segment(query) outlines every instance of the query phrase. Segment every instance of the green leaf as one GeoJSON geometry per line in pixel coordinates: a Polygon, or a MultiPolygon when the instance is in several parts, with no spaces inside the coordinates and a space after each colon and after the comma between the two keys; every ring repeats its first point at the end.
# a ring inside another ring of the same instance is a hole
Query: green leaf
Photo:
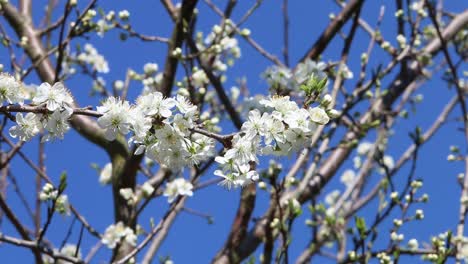
{"type": "Polygon", "coordinates": [[[365,219],[361,217],[355,217],[356,224],[356,228],[357,228],[359,233],[362,238],[365,238],[366,233],[367,229],[365,219]]]}
{"type": "Polygon", "coordinates": [[[64,189],[65,190],[67,186],[67,174],[65,170],[60,176],[60,181],[58,189],[59,193],[63,193],[64,189]]]}

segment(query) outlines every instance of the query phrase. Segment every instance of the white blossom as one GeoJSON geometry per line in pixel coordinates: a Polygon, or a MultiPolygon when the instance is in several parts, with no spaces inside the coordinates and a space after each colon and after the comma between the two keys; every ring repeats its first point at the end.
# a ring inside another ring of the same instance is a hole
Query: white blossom
{"type": "Polygon", "coordinates": [[[114,82],[114,86],[116,90],[122,90],[124,87],[125,83],[121,80],[117,80],[114,82]]]}
{"type": "Polygon", "coordinates": [[[171,203],[180,195],[183,196],[192,196],[193,194],[193,185],[188,181],[183,178],[177,178],[167,184],[163,194],[164,196],[168,197],[168,202],[171,203]]]}
{"type": "Polygon", "coordinates": [[[299,109],[299,108],[295,102],[291,101],[289,96],[274,96],[267,99],[264,99],[260,100],[260,104],[264,105],[268,107],[272,108],[277,111],[283,116],[292,111],[295,111],[299,109]]]}
{"type": "Polygon", "coordinates": [[[129,121],[131,125],[134,136],[130,141],[143,141],[147,136],[152,126],[152,119],[144,115],[140,108],[132,108],[129,113],[129,121]]]}
{"type": "Polygon", "coordinates": [[[162,93],[158,92],[154,92],[139,97],[137,100],[137,106],[145,115],[149,116],[153,116],[158,115],[166,118],[172,115],[171,109],[176,105],[175,100],[171,98],[163,98],[162,93]]]}
{"type": "MultiPolygon", "coordinates": [[[[60,251],[54,248],[54,252],[59,253],[66,256],[75,258],[80,259],[82,258],[82,255],[81,251],[76,245],[72,244],[67,244],[61,248],[60,251]]],[[[54,259],[48,255],[43,256],[43,258],[44,264],[71,264],[74,262],[70,262],[62,259],[54,259]]]]}
{"type": "Polygon", "coordinates": [[[356,174],[354,170],[348,169],[344,171],[340,179],[340,181],[348,187],[353,183],[356,177],[356,174]]]}
{"type": "Polygon", "coordinates": [[[129,227],[123,226],[125,225],[121,222],[117,222],[119,223],[111,225],[105,230],[105,232],[101,240],[103,244],[107,245],[108,248],[113,249],[117,246],[117,244],[124,240],[131,245],[135,246],[136,244],[137,237],[133,230],[129,227]]]}
{"type": "Polygon", "coordinates": [[[309,109],[310,117],[312,121],[318,124],[323,125],[327,124],[329,121],[330,120],[329,117],[326,112],[322,108],[318,107],[314,107],[314,108],[309,109]]]}
{"type": "Polygon", "coordinates": [[[60,214],[69,216],[71,211],[69,202],[68,200],[68,196],[64,194],[62,194],[57,198],[55,206],[55,210],[60,213],[60,214]]]}
{"type": "Polygon", "coordinates": [[[249,139],[236,135],[232,140],[233,146],[231,149],[227,150],[224,156],[224,158],[237,160],[242,163],[246,163],[250,161],[254,161],[257,162],[257,158],[256,154],[258,146],[258,138],[249,139]]]}
{"type": "Polygon", "coordinates": [[[193,105],[187,98],[181,95],[177,95],[176,99],[175,104],[177,108],[184,116],[184,117],[194,119],[198,109],[197,106],[193,105]]]}
{"type": "Polygon", "coordinates": [[[10,128],[9,131],[10,136],[14,138],[18,137],[22,141],[27,141],[33,137],[40,132],[42,125],[39,116],[35,114],[30,112],[25,115],[24,117],[22,113],[16,113],[16,123],[18,124],[10,128]]]}
{"type": "Polygon", "coordinates": [[[41,201],[53,200],[57,198],[58,194],[58,191],[54,188],[52,184],[48,183],[46,183],[43,187],[40,193],[39,192],[39,197],[41,201]]]}
{"type": "Polygon", "coordinates": [[[119,11],[118,15],[120,19],[125,20],[127,20],[129,18],[130,14],[128,10],[121,10],[123,11],[119,11]]]}
{"type": "Polygon", "coordinates": [[[103,185],[110,183],[112,179],[112,163],[108,163],[101,169],[99,177],[99,182],[103,185]]]}
{"type": "Polygon", "coordinates": [[[414,239],[410,239],[408,242],[408,248],[411,250],[417,250],[419,247],[418,241],[417,240],[413,238],[414,239]]]}
{"type": "Polygon", "coordinates": [[[263,132],[264,139],[266,144],[270,144],[273,140],[274,141],[278,143],[283,143],[284,141],[284,135],[283,133],[285,129],[285,127],[282,121],[282,120],[272,117],[274,116],[270,116],[266,118],[263,124],[264,126],[264,134],[263,132]]]}
{"type": "Polygon", "coordinates": [[[107,140],[115,140],[116,136],[120,133],[125,135],[130,132],[130,128],[131,122],[129,114],[130,112],[130,104],[126,101],[121,101],[113,97],[109,97],[103,104],[103,106],[98,107],[97,110],[99,113],[103,114],[97,121],[101,128],[105,129],[105,136],[107,140]]]}
{"type": "Polygon", "coordinates": [[[249,112],[248,120],[242,125],[242,130],[246,135],[247,138],[252,138],[258,135],[263,133],[264,129],[264,119],[261,114],[259,110],[255,109],[249,112]]]}
{"type": "Polygon", "coordinates": [[[142,192],[145,197],[148,197],[152,195],[155,189],[154,188],[149,182],[145,182],[141,187],[142,192]]]}
{"type": "Polygon", "coordinates": [[[354,76],[353,72],[350,70],[346,64],[341,64],[340,68],[339,72],[340,71],[342,77],[346,79],[352,79],[354,76]]]}
{"type": "Polygon", "coordinates": [[[13,77],[7,74],[0,74],[0,106],[2,106],[5,101],[9,103],[9,104],[22,103],[24,98],[23,98],[21,90],[21,84],[13,77]]]}
{"type": "Polygon", "coordinates": [[[192,77],[191,80],[193,85],[197,87],[202,87],[209,82],[208,78],[203,70],[199,69],[197,69],[192,73],[192,77]]]}
{"type": "Polygon", "coordinates": [[[137,203],[138,201],[138,199],[134,192],[132,188],[123,188],[119,190],[120,197],[121,196],[126,200],[129,205],[133,205],[137,203]]]}
{"type": "Polygon", "coordinates": [[[333,191],[326,195],[325,199],[325,203],[329,205],[330,206],[334,205],[337,202],[340,195],[340,191],[338,190],[333,190],[333,191]]]}
{"type": "Polygon", "coordinates": [[[146,74],[150,74],[154,73],[158,71],[158,65],[155,63],[146,63],[144,66],[144,71],[146,74]]]}
{"type": "MultiPolygon", "coordinates": [[[[395,165],[393,157],[388,155],[385,155],[383,158],[383,164],[390,172],[393,169],[395,165]]],[[[385,174],[386,172],[386,171],[384,167],[382,167],[378,169],[380,174],[385,174]]]]}
{"type": "Polygon", "coordinates": [[[295,77],[297,81],[299,84],[303,83],[308,80],[313,75],[320,80],[328,77],[327,76],[325,72],[324,72],[326,68],[326,64],[322,62],[317,62],[309,59],[299,64],[298,63],[295,73],[295,77]]]}
{"type": "Polygon", "coordinates": [[[109,72],[109,68],[108,63],[104,57],[100,54],[98,52],[91,44],[88,43],[84,45],[84,51],[86,52],[81,53],[77,56],[78,61],[89,64],[93,67],[93,69],[100,73],[107,73],[109,72]]]}
{"type": "Polygon", "coordinates": [[[62,111],[56,110],[53,114],[49,116],[46,123],[45,124],[44,128],[49,132],[48,134],[44,136],[43,141],[48,141],[55,138],[63,139],[65,134],[70,128],[68,121],[71,115],[71,112],[66,110],[62,111]]]}
{"type": "Polygon", "coordinates": [[[69,108],[73,105],[73,99],[70,94],[65,88],[62,83],[58,82],[52,86],[48,83],[44,82],[37,88],[37,92],[36,96],[32,99],[33,103],[38,104],[45,104],[49,111],[54,111],[58,109],[69,108]]]}
{"type": "Polygon", "coordinates": [[[294,86],[294,81],[292,72],[288,69],[289,68],[274,65],[270,67],[262,74],[262,75],[270,86],[276,88],[288,88],[292,89],[294,86]]]}
{"type": "Polygon", "coordinates": [[[402,234],[397,234],[396,232],[392,232],[391,235],[391,240],[398,243],[399,242],[400,242],[404,239],[404,235],[402,234]]]}
{"type": "Polygon", "coordinates": [[[368,141],[363,141],[358,145],[357,150],[358,155],[364,156],[365,155],[369,152],[373,145],[374,144],[368,141]]]}
{"type": "Polygon", "coordinates": [[[424,218],[424,214],[423,210],[419,209],[418,208],[415,212],[415,218],[419,220],[422,220],[424,218]]]}

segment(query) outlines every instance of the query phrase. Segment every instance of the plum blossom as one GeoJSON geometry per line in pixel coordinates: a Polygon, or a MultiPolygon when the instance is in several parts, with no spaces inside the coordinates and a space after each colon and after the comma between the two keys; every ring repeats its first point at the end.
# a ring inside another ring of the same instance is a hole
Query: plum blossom
{"type": "Polygon", "coordinates": [[[183,196],[192,196],[193,194],[193,185],[188,181],[183,178],[177,178],[172,181],[168,183],[167,182],[166,188],[163,194],[164,196],[168,197],[168,202],[171,203],[180,195],[183,196]]]}
{"type": "Polygon", "coordinates": [[[144,115],[140,108],[132,108],[129,113],[130,119],[130,123],[135,136],[129,141],[141,141],[145,139],[149,132],[152,126],[152,119],[144,115]]]}
{"type": "Polygon", "coordinates": [[[24,98],[23,99],[22,94],[20,90],[21,88],[21,84],[13,77],[7,74],[0,74],[0,107],[5,101],[9,103],[9,104],[22,103],[24,98]]]}
{"type": "Polygon", "coordinates": [[[357,148],[357,153],[362,156],[367,154],[371,149],[373,145],[374,144],[368,141],[364,141],[360,143],[357,148]]]}
{"type": "Polygon", "coordinates": [[[194,86],[198,87],[202,87],[209,82],[208,78],[203,70],[199,69],[194,70],[194,71],[192,75],[192,82],[194,86]]]}
{"type": "Polygon", "coordinates": [[[149,182],[145,182],[141,187],[141,190],[144,196],[147,197],[151,196],[154,192],[155,189],[154,188],[149,182]]]}
{"type": "Polygon", "coordinates": [[[179,95],[177,95],[175,104],[178,110],[187,118],[194,118],[197,112],[197,106],[194,105],[188,101],[186,97],[179,95]]]}
{"type": "Polygon", "coordinates": [[[350,169],[348,169],[344,171],[340,179],[340,181],[348,187],[352,186],[351,185],[354,181],[356,177],[356,173],[352,170],[350,169]]]}
{"type": "Polygon", "coordinates": [[[130,111],[130,104],[126,101],[121,101],[114,97],[109,97],[103,104],[103,106],[98,107],[97,110],[99,113],[103,114],[97,121],[101,128],[105,129],[105,135],[106,139],[111,141],[115,139],[119,133],[124,134],[128,134],[130,131],[131,120],[129,115],[130,111]]]}
{"type": "Polygon", "coordinates": [[[33,137],[41,131],[42,126],[39,115],[32,113],[27,113],[24,117],[22,113],[16,113],[16,123],[18,124],[10,128],[9,131],[10,136],[14,138],[18,137],[22,141],[27,141],[33,137]]]}
{"type": "Polygon", "coordinates": [[[247,138],[252,138],[264,132],[264,119],[262,115],[259,110],[255,109],[249,112],[248,120],[242,125],[242,131],[245,133],[247,138]]]}
{"type": "Polygon", "coordinates": [[[60,214],[69,216],[71,212],[70,205],[68,200],[68,196],[64,194],[62,194],[57,198],[55,206],[55,210],[60,214]]]}
{"type": "Polygon", "coordinates": [[[127,204],[132,205],[136,204],[138,202],[138,198],[133,191],[132,188],[123,188],[119,190],[120,197],[121,195],[127,202],[127,204]]]}
{"type": "Polygon", "coordinates": [[[38,104],[45,104],[49,111],[54,111],[60,109],[66,108],[70,109],[73,103],[73,99],[69,92],[65,88],[62,83],[58,82],[52,86],[48,83],[43,82],[37,89],[37,95],[32,99],[33,103],[38,104]]]}
{"type": "Polygon", "coordinates": [[[158,71],[158,64],[154,63],[146,63],[144,66],[144,70],[145,74],[152,74],[158,71]]]}
{"type": "Polygon", "coordinates": [[[118,222],[117,224],[113,224],[111,225],[106,229],[101,241],[103,244],[107,245],[108,248],[113,249],[123,240],[131,245],[135,246],[136,245],[137,237],[133,230],[129,227],[125,226],[122,222],[118,222]]]}
{"type": "Polygon", "coordinates": [[[48,141],[55,138],[63,139],[65,134],[70,128],[68,121],[72,113],[71,112],[66,110],[62,111],[57,110],[51,114],[48,118],[46,123],[44,127],[49,133],[44,136],[42,140],[44,141],[48,141]]]}
{"type": "Polygon", "coordinates": [[[262,76],[267,82],[271,87],[278,88],[288,88],[290,89],[294,87],[294,81],[292,72],[288,69],[289,68],[274,65],[270,67],[262,74],[262,76]]]}
{"type": "Polygon", "coordinates": [[[46,183],[43,187],[40,193],[39,192],[39,197],[41,201],[53,200],[57,198],[58,194],[58,190],[56,190],[52,184],[48,183],[46,183]]]}
{"type": "Polygon", "coordinates": [[[112,179],[112,163],[107,163],[101,170],[99,177],[99,182],[103,185],[110,183],[112,179]]]}
{"type": "Polygon", "coordinates": [[[219,185],[225,186],[227,189],[231,189],[233,185],[235,187],[244,186],[259,179],[259,175],[257,171],[251,169],[250,164],[246,163],[240,163],[232,159],[228,159],[224,157],[216,157],[215,161],[221,164],[222,168],[221,170],[215,170],[214,175],[221,177],[224,179],[219,185]]]}
{"type": "Polygon", "coordinates": [[[55,211],[63,215],[70,215],[70,205],[68,200],[68,196],[64,194],[59,195],[59,193],[57,189],[51,184],[50,183],[46,183],[39,194],[39,199],[42,201],[54,201],[55,203],[55,211]]]}
{"type": "Polygon", "coordinates": [[[100,73],[107,73],[109,72],[109,68],[108,63],[102,55],[98,53],[98,51],[90,44],[88,43],[84,45],[84,50],[85,52],[79,54],[77,58],[80,62],[86,63],[90,64],[93,68],[95,70],[100,73]]]}
{"type": "Polygon", "coordinates": [[[250,161],[257,161],[256,153],[258,146],[258,138],[248,139],[237,135],[232,139],[233,144],[232,148],[226,151],[224,157],[228,159],[232,159],[237,160],[242,163],[246,163],[250,161]]]}
{"type": "Polygon", "coordinates": [[[240,134],[234,135],[231,141],[232,145],[222,156],[216,158],[215,161],[221,165],[222,169],[215,172],[215,175],[225,178],[222,184],[229,188],[232,186],[243,186],[259,178],[250,169],[252,163],[259,163],[258,155],[270,155],[285,156],[304,147],[318,124],[326,124],[330,118],[326,111],[321,107],[317,107],[310,109],[299,108],[296,102],[290,100],[289,96],[275,96],[267,98],[260,99],[259,104],[264,106],[263,112],[257,108],[248,112],[248,120],[242,125],[240,134]]]}
{"type": "Polygon", "coordinates": [[[318,107],[314,107],[309,110],[311,120],[316,123],[322,125],[324,125],[328,123],[330,119],[326,112],[322,108],[318,107]]]}
{"type": "Polygon", "coordinates": [[[327,78],[325,71],[327,65],[323,62],[317,62],[309,59],[301,63],[299,63],[294,74],[295,74],[296,81],[300,84],[306,82],[310,77],[312,75],[319,79],[327,78]]]}
{"type": "Polygon", "coordinates": [[[162,93],[158,92],[154,92],[139,97],[137,100],[137,108],[144,114],[148,116],[154,116],[158,115],[162,117],[166,118],[172,115],[171,109],[176,105],[175,100],[171,98],[163,98],[162,93]]]}
{"type": "Polygon", "coordinates": [[[383,165],[385,166],[381,166],[378,171],[379,171],[380,174],[384,175],[386,173],[386,169],[391,170],[394,168],[395,164],[393,157],[389,155],[385,155],[383,158],[383,165]]]}
{"type": "MultiPolygon", "coordinates": [[[[54,250],[55,253],[59,253],[66,256],[75,258],[80,259],[82,258],[82,254],[81,251],[76,245],[72,244],[67,244],[60,249],[61,250],[55,249],[54,250]]],[[[46,264],[71,264],[74,262],[70,262],[65,260],[59,259],[55,259],[47,255],[46,255],[44,256],[43,257],[43,262],[46,264]]]]}

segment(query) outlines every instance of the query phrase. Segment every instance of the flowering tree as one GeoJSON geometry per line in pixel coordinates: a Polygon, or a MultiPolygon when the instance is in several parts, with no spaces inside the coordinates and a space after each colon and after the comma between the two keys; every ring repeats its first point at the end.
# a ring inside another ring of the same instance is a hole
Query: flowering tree
{"type": "MultiPolygon", "coordinates": [[[[11,232],[0,232],[1,245],[22,247],[29,250],[37,263],[94,263],[96,252],[109,250],[109,263],[153,263],[177,215],[184,211],[212,220],[212,216],[185,207],[186,201],[205,188],[214,188],[221,192],[240,193],[237,209],[223,244],[212,258],[213,263],[259,262],[264,263],[307,263],[315,256],[324,256],[338,263],[369,262],[392,263],[411,256],[438,263],[452,258],[459,262],[468,255],[468,240],[464,231],[468,202],[468,171],[459,175],[460,200],[453,209],[458,215],[453,228],[422,243],[404,236],[402,227],[424,219],[424,213],[417,205],[428,202],[429,196],[421,191],[424,182],[432,179],[416,176],[418,153],[449,119],[452,112],[458,126],[453,133],[463,135],[463,148],[452,146],[447,160],[464,164],[467,171],[468,116],[465,99],[467,86],[463,78],[468,73],[461,68],[468,55],[468,11],[448,12],[440,0],[388,1],[379,11],[377,21],[366,21],[363,11],[368,4],[365,0],[334,1],[338,10],[297,64],[290,65],[288,0],[282,1],[283,41],[282,60],[266,50],[244,25],[262,6],[262,1],[255,1],[235,20],[238,1],[209,1],[185,0],[177,4],[169,0],[160,0],[172,22],[168,37],[143,34],[133,27],[129,10],[107,10],[96,1],[49,1],[43,15],[31,0],[20,0],[16,3],[0,0],[1,13],[0,35],[3,45],[0,81],[1,145],[1,190],[0,197],[1,219],[13,227],[11,232]],[[103,148],[111,161],[103,166],[95,165],[101,185],[111,185],[115,220],[102,230],[93,224],[95,216],[84,214],[72,203],[80,197],[71,191],[69,174],[49,175],[45,166],[58,161],[44,159],[47,145],[53,142],[60,144],[72,128],[91,144],[103,148]],[[124,77],[108,86],[104,78],[111,68],[106,59],[92,44],[92,40],[119,31],[121,41],[132,39],[167,46],[161,65],[145,62],[142,73],[129,68],[124,77]],[[422,84],[435,82],[437,72],[443,72],[443,80],[452,96],[426,129],[413,125],[409,143],[392,135],[397,123],[410,119],[423,99],[422,84]],[[240,42],[264,57],[272,65],[262,71],[265,89],[248,89],[245,80],[229,90],[225,79],[236,61],[242,60],[240,42]],[[90,102],[100,102],[90,106],[77,99],[78,88],[72,85],[74,78],[92,79],[90,102]],[[47,238],[64,222],[53,222],[56,214],[74,219],[62,241],[47,238]],[[17,181],[13,160],[19,160],[38,175],[25,181],[17,181]],[[309,241],[298,253],[290,254],[294,228],[302,230],[309,241]],[[168,202],[157,207],[163,214],[155,219],[142,217],[146,209],[166,197],[168,202]],[[205,15],[218,21],[205,35],[197,23],[205,15]],[[35,185],[34,203],[22,192],[20,182],[35,185]],[[396,24],[395,32],[380,30],[386,16],[396,24]],[[22,150],[32,144],[39,153],[38,163],[22,150]],[[397,142],[406,148],[390,156],[389,146],[397,142]],[[364,34],[366,47],[355,48],[358,34],[364,34]],[[342,47],[332,57],[325,52],[333,45],[342,47]],[[259,214],[253,212],[258,203],[264,203],[267,209],[259,214]],[[18,206],[26,208],[29,219],[18,216],[18,206]],[[20,196],[21,203],[11,203],[6,194],[20,196]],[[71,239],[73,231],[79,233],[78,240],[71,239]],[[84,244],[96,245],[85,250],[84,244]],[[36,24],[36,16],[44,18],[36,24]]],[[[171,264],[171,257],[165,255],[159,261],[171,264]]]]}

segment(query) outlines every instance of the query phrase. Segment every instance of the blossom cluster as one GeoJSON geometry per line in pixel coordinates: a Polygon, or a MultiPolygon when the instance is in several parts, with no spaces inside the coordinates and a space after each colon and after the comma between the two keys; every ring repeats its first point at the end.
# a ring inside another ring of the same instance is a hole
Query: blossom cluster
{"type": "Polygon", "coordinates": [[[104,234],[101,240],[101,242],[107,246],[108,248],[113,249],[123,240],[131,245],[136,246],[137,239],[137,235],[134,232],[132,228],[126,226],[121,222],[116,223],[118,224],[113,224],[111,225],[106,229],[104,234]]]}
{"type": "Polygon", "coordinates": [[[300,108],[297,103],[291,100],[289,96],[274,96],[267,99],[260,100],[260,104],[264,106],[264,111],[262,112],[258,109],[251,110],[248,115],[248,119],[242,126],[240,134],[236,134],[232,140],[232,147],[225,152],[223,156],[216,157],[216,161],[221,165],[221,169],[215,171],[215,175],[225,178],[222,184],[229,188],[232,186],[244,186],[249,183],[258,179],[259,175],[254,168],[255,164],[259,163],[258,155],[269,155],[284,156],[301,149],[307,143],[311,136],[318,126],[327,124],[332,116],[326,107],[330,103],[328,102],[324,105],[308,108],[300,108]]]}
{"type": "MultiPolygon", "coordinates": [[[[325,71],[328,65],[323,62],[318,62],[308,59],[303,62],[299,63],[294,71],[286,67],[282,66],[274,65],[266,69],[263,76],[271,88],[275,90],[282,90],[299,91],[301,85],[311,79],[315,79],[319,81],[328,79],[325,71]]],[[[338,71],[344,79],[349,79],[353,78],[353,74],[345,64],[340,64],[338,71]]]]}
{"type": "Polygon", "coordinates": [[[163,195],[168,197],[168,202],[170,203],[174,201],[179,195],[182,196],[192,196],[193,194],[193,185],[188,181],[182,178],[177,178],[167,184],[166,188],[163,194],[163,195]]]}
{"type": "Polygon", "coordinates": [[[144,197],[148,198],[149,197],[154,194],[155,189],[154,188],[149,182],[145,182],[140,188],[141,191],[137,193],[134,192],[133,189],[129,188],[123,188],[119,190],[119,194],[127,201],[127,204],[131,205],[135,205],[144,197]]]}
{"type": "MultiPolygon", "coordinates": [[[[32,105],[43,106],[50,112],[38,114],[30,112],[25,115],[21,113],[16,113],[16,125],[10,128],[9,133],[14,138],[18,137],[22,141],[27,141],[42,131],[47,132],[42,140],[47,141],[57,138],[63,139],[64,135],[70,128],[68,121],[73,112],[72,106],[73,102],[73,99],[69,92],[65,89],[62,83],[56,83],[52,86],[47,83],[43,83],[37,88],[37,92],[32,99],[32,105]]],[[[10,85],[8,89],[18,89],[17,85],[10,85]]],[[[9,76],[5,78],[10,78],[14,80],[13,77],[9,76]]],[[[11,102],[8,98],[7,102],[11,102]]]]}
{"type": "MultiPolygon", "coordinates": [[[[354,167],[355,169],[359,169],[362,165],[362,158],[365,157],[374,146],[374,144],[365,140],[358,145],[357,149],[357,153],[358,155],[353,158],[354,167]]],[[[382,164],[379,164],[376,168],[379,173],[383,175],[386,173],[386,170],[391,170],[394,168],[395,164],[393,157],[389,155],[384,155],[382,159],[382,164]]],[[[380,144],[376,147],[381,149],[385,146],[384,145],[380,144]]]]}
{"type": "Polygon", "coordinates": [[[70,205],[68,200],[68,196],[64,194],[59,195],[59,191],[53,187],[50,183],[46,183],[43,187],[39,195],[40,200],[43,201],[50,201],[55,202],[55,211],[63,215],[69,215],[70,213],[70,205]]]}
{"type": "Polygon", "coordinates": [[[198,49],[202,51],[208,51],[201,54],[201,59],[207,61],[208,59],[213,60],[213,69],[214,69],[220,72],[225,72],[229,66],[233,65],[235,59],[241,58],[241,51],[238,45],[238,40],[234,37],[236,28],[233,21],[226,19],[223,24],[213,26],[212,31],[208,34],[204,40],[202,40],[203,36],[201,32],[197,33],[196,44],[198,49]]]}
{"type": "Polygon", "coordinates": [[[107,98],[97,110],[102,116],[97,121],[100,127],[105,130],[105,137],[109,140],[114,140],[120,135],[125,135],[133,131],[133,134],[128,143],[133,143],[136,147],[135,155],[145,153],[151,159],[168,168],[177,171],[188,165],[196,165],[214,155],[214,140],[204,135],[192,133],[192,129],[195,128],[197,119],[197,107],[192,104],[184,97],[179,95],[175,98],[164,98],[161,92],[153,92],[139,97],[134,105],[114,97],[107,98]]]}
{"type": "Polygon", "coordinates": [[[82,63],[85,63],[91,65],[93,69],[100,73],[107,73],[109,72],[109,68],[108,63],[104,57],[100,54],[98,52],[96,48],[91,45],[91,44],[88,43],[84,45],[84,51],[77,56],[77,60],[82,63]]]}
{"type": "Polygon", "coordinates": [[[9,104],[18,104],[16,103],[22,104],[24,99],[23,92],[22,92],[20,83],[16,81],[16,79],[6,74],[0,74],[0,106],[2,106],[6,100],[9,104]]]}
{"type": "MultiPolygon", "coordinates": [[[[76,245],[72,244],[65,244],[60,250],[54,249],[54,253],[59,253],[65,256],[81,259],[82,255],[81,251],[76,245]]],[[[43,262],[46,264],[71,264],[72,262],[60,259],[55,259],[47,255],[46,254],[43,258],[43,262]]]]}

